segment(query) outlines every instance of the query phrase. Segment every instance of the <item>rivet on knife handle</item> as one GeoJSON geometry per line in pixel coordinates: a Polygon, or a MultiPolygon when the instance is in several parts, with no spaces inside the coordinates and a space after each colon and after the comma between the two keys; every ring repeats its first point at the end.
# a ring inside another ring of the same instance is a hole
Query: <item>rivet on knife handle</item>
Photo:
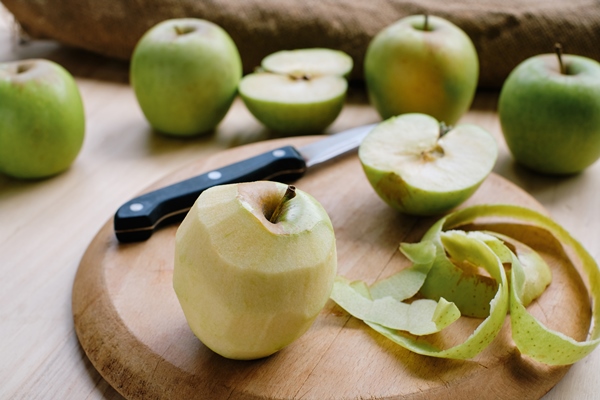
{"type": "Polygon", "coordinates": [[[114,228],[117,239],[121,242],[133,242],[147,240],[159,225],[183,219],[199,195],[205,190],[213,186],[224,184],[274,179],[288,180],[300,177],[306,171],[306,163],[302,156],[291,146],[285,146],[230,165],[225,166],[140,196],[133,199],[122,205],[117,211],[114,217],[114,228]]]}

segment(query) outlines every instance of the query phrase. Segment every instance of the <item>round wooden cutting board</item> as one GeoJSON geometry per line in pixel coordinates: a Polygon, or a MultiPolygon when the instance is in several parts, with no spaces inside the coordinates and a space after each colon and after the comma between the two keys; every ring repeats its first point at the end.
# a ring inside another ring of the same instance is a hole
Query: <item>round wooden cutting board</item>
{"type": "MultiPolygon", "coordinates": [[[[73,289],[73,311],[76,331],[81,344],[94,366],[111,385],[128,399],[430,399],[538,399],[555,385],[569,367],[552,367],[537,363],[520,354],[511,340],[508,318],[500,334],[490,346],[473,360],[457,361],[420,356],[395,345],[329,301],[310,330],[296,342],[272,356],[254,361],[236,361],[223,358],[207,349],[189,329],[172,287],[172,274],[176,225],[159,229],[147,242],[119,244],[114,236],[111,219],[102,227],[82,258],[73,289]]],[[[336,233],[339,262],[338,273],[350,279],[361,279],[370,283],[390,275],[409,265],[398,249],[399,242],[416,242],[437,218],[419,219],[401,215],[384,204],[369,186],[356,155],[350,155],[311,171],[295,185],[316,197],[330,214],[336,233]]],[[[487,221],[498,229],[518,236],[540,251],[551,266],[554,280],[545,293],[529,307],[530,311],[550,327],[582,341],[589,329],[590,306],[586,290],[574,266],[567,259],[560,245],[544,232],[535,228],[487,221]]],[[[317,138],[307,137],[268,141],[232,149],[193,164],[153,185],[154,189],[285,144],[301,145],[317,138]]],[[[526,206],[543,212],[542,206],[526,193],[493,173],[467,203],[508,203],[526,206]]],[[[444,332],[424,339],[449,344],[468,336],[481,320],[463,317],[444,332]]]]}

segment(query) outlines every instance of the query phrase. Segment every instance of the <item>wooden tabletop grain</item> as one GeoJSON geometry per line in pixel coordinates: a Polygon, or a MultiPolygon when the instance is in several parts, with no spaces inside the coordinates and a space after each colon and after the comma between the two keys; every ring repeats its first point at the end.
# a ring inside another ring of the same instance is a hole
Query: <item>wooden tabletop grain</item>
{"type": "MultiPolygon", "coordinates": [[[[186,140],[165,137],[152,131],[144,119],[128,82],[128,64],[43,41],[20,43],[15,37],[10,15],[0,5],[0,62],[30,58],[46,58],[60,63],[75,76],[83,98],[86,115],[86,139],[80,155],[68,171],[52,178],[38,181],[19,181],[0,175],[0,399],[123,399],[96,371],[80,347],[74,329],[71,306],[72,285],[81,257],[94,236],[120,205],[155,181],[196,160],[229,148],[269,138],[269,134],[247,111],[238,99],[219,128],[212,135],[186,140]]],[[[565,178],[544,177],[524,170],[513,162],[502,137],[496,111],[497,92],[480,92],[477,96],[472,108],[462,121],[476,123],[492,132],[500,145],[500,153],[495,172],[523,188],[539,201],[553,217],[582,242],[596,259],[600,258],[600,162],[581,174],[565,178]]],[[[545,400],[572,399],[596,399],[600,389],[597,373],[600,367],[600,349],[572,367],[564,378],[545,396],[545,400]]],[[[378,116],[368,104],[362,88],[358,86],[352,89],[342,114],[326,133],[332,133],[355,125],[378,121],[378,116]]]]}

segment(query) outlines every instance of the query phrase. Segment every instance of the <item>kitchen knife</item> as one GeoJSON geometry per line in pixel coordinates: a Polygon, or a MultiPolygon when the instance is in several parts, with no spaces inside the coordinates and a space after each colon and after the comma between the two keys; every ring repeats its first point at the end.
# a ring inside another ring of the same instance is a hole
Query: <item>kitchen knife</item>
{"type": "Polygon", "coordinates": [[[291,180],[299,178],[310,168],[356,149],[365,137],[376,124],[363,125],[332,135],[298,148],[291,146],[284,146],[258,155],[205,173],[142,195],[127,202],[118,209],[114,217],[114,229],[119,242],[133,242],[147,240],[159,225],[183,219],[198,197],[205,190],[216,185],[264,180],[291,180]]]}

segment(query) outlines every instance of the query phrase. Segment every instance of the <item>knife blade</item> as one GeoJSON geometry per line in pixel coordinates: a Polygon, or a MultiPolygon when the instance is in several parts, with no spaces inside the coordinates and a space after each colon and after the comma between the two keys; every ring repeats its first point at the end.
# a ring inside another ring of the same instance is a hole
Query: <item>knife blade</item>
{"type": "Polygon", "coordinates": [[[287,145],[258,155],[199,175],[133,198],[119,207],[114,217],[114,230],[117,238],[121,243],[147,240],[158,226],[183,219],[198,197],[203,191],[213,186],[225,184],[247,182],[259,180],[293,180],[299,178],[310,168],[357,149],[364,138],[377,124],[370,124],[349,129],[298,148],[287,145]]]}

